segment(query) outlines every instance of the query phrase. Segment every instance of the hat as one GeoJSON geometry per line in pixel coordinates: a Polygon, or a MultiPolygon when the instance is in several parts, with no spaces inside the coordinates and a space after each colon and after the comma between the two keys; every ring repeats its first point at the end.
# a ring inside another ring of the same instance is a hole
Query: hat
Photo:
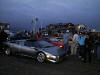
{"type": "Polygon", "coordinates": [[[69,30],[65,31],[68,32],[69,32],[69,30]]]}

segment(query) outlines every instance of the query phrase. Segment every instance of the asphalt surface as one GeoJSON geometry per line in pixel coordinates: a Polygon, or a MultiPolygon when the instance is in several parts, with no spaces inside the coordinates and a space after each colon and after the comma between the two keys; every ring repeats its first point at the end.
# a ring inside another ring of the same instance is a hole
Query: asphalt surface
{"type": "Polygon", "coordinates": [[[4,54],[0,53],[0,75],[100,75],[100,60],[93,59],[93,62],[91,64],[87,63],[84,63],[79,60],[76,56],[68,56],[61,62],[57,64],[53,64],[48,62],[40,64],[41,63],[39,63],[34,59],[25,57],[17,56],[7,56],[4,54]]]}

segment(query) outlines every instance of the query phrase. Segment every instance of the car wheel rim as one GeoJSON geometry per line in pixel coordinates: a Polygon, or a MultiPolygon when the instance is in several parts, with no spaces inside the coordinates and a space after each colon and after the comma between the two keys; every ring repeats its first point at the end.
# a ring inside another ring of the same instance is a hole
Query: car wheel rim
{"type": "Polygon", "coordinates": [[[44,62],[45,58],[45,55],[43,53],[39,53],[37,57],[37,60],[40,62],[44,62]]]}
{"type": "Polygon", "coordinates": [[[10,55],[10,50],[8,49],[5,51],[6,55],[10,55]]]}

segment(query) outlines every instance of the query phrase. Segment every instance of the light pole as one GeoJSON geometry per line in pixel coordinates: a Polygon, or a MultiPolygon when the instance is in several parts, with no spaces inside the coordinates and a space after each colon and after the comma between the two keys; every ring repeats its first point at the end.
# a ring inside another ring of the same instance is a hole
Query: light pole
{"type": "Polygon", "coordinates": [[[33,20],[33,34],[37,33],[36,32],[36,24],[38,20],[39,19],[35,16],[33,20]]]}

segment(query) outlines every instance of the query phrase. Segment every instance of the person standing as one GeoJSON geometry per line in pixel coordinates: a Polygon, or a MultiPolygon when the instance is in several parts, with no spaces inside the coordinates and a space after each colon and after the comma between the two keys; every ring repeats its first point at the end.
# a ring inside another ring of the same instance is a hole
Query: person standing
{"type": "Polygon", "coordinates": [[[92,55],[91,50],[92,52],[93,43],[89,33],[87,33],[86,36],[85,43],[84,56],[84,62],[86,63],[88,59],[89,64],[90,62],[91,64],[92,55]]]}
{"type": "Polygon", "coordinates": [[[85,32],[82,32],[80,37],[79,38],[78,42],[79,46],[79,58],[81,58],[81,60],[84,60],[84,53],[85,45],[85,41],[86,37],[85,32]]]}
{"type": "Polygon", "coordinates": [[[79,36],[75,30],[72,40],[71,53],[71,55],[76,55],[77,51],[78,42],[79,36]]]}
{"type": "Polygon", "coordinates": [[[69,38],[70,34],[68,29],[64,35],[63,34],[63,39],[64,49],[66,52],[66,54],[70,54],[68,53],[69,51],[69,47],[68,43],[70,36],[69,38]]]}
{"type": "Polygon", "coordinates": [[[100,33],[99,33],[95,35],[95,44],[94,53],[95,57],[98,57],[98,52],[99,50],[98,49],[100,45],[100,33]]]}
{"type": "Polygon", "coordinates": [[[3,46],[3,42],[7,41],[8,34],[5,32],[3,31],[5,30],[0,30],[0,52],[2,52],[2,49],[4,45],[3,46]]]}

